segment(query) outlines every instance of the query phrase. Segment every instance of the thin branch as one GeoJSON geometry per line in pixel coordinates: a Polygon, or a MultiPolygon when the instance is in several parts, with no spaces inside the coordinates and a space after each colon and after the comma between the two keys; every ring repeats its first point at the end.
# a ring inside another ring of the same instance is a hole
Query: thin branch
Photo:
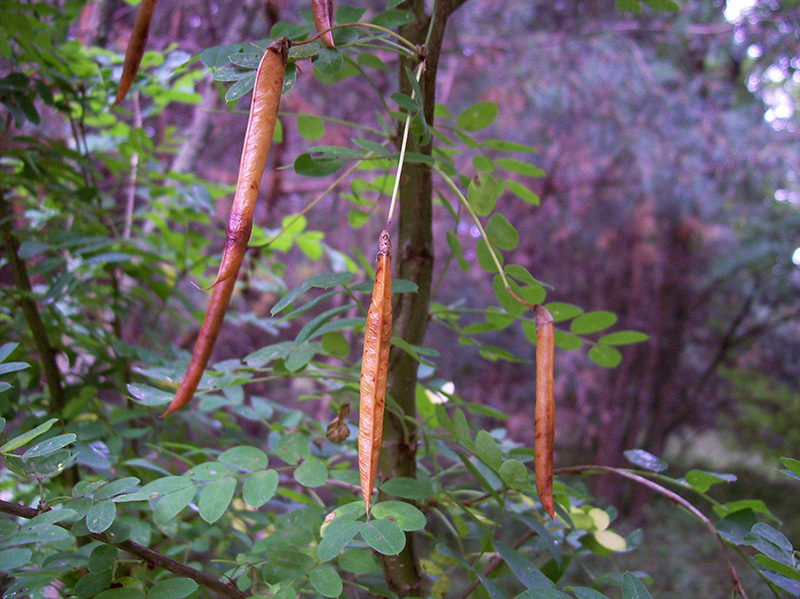
{"type": "Polygon", "coordinates": [[[25,263],[18,255],[19,243],[13,233],[10,210],[0,189],[0,236],[5,247],[7,258],[12,267],[13,279],[15,285],[19,291],[19,297],[17,301],[23,313],[29,327],[41,361],[46,384],[50,393],[51,409],[55,412],[61,412],[66,403],[61,374],[55,360],[56,353],[50,341],[38,308],[34,299],[32,288],[25,263]]]}
{"type": "Polygon", "coordinates": [[[738,574],[730,558],[724,541],[713,523],[691,503],[679,495],[650,480],[627,470],[605,466],[584,465],[555,469],[553,475],[578,474],[590,474],[594,472],[605,472],[617,475],[634,481],[666,497],[675,503],[685,508],[706,526],[715,537],[728,566],[734,590],[738,594],[745,599],[749,599],[741,584],[738,574]]]}
{"type": "MultiPolygon", "coordinates": [[[[88,537],[105,544],[123,550],[140,559],[151,566],[160,568],[182,577],[190,578],[203,587],[232,599],[244,599],[248,596],[232,583],[225,583],[200,571],[158,553],[142,545],[131,541],[113,542],[105,534],[89,533],[88,537]]],[[[0,500],[0,512],[27,519],[31,519],[40,514],[39,510],[0,500]]],[[[67,525],[56,524],[64,529],[69,530],[67,525]]]]}

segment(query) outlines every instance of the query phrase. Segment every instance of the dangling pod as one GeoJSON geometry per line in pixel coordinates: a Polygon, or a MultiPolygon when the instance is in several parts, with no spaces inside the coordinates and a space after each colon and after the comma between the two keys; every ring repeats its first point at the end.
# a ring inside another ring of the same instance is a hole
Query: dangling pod
{"type": "Polygon", "coordinates": [[[360,396],[358,442],[358,462],[361,488],[367,516],[369,515],[369,504],[375,481],[382,438],[386,387],[392,327],[391,284],[391,247],[388,226],[380,235],[374,285],[366,322],[360,381],[360,396]]]}
{"type": "Polygon", "coordinates": [[[175,411],[186,405],[194,395],[213,348],[228,306],[251,233],[254,209],[260,180],[263,174],[277,118],[290,40],[284,37],[277,40],[268,47],[258,66],[246,133],[241,157],[236,189],[226,230],[224,253],[216,279],[212,285],[213,291],[187,370],[165,415],[175,411]]]}
{"type": "Polygon", "coordinates": [[[534,310],[536,333],[536,381],[534,462],[535,464],[536,490],[544,510],[555,521],[553,497],[553,460],[555,427],[554,382],[553,364],[554,360],[554,329],[552,316],[544,306],[538,304],[534,310]]]}

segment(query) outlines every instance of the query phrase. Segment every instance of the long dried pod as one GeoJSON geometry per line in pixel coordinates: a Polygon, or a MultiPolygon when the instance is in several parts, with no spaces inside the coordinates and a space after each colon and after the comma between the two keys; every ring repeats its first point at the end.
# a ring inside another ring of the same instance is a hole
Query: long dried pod
{"type": "Polygon", "coordinates": [[[322,42],[327,46],[331,48],[335,48],[334,41],[330,29],[333,24],[334,14],[332,0],[312,0],[312,14],[316,30],[319,35],[322,42]]]}
{"type": "Polygon", "coordinates": [[[254,209],[259,185],[265,166],[277,118],[290,40],[284,37],[273,42],[267,49],[258,66],[237,180],[237,185],[227,225],[224,252],[217,276],[212,286],[230,277],[235,277],[241,265],[251,233],[254,209]]]}
{"type": "Polygon", "coordinates": [[[156,0],[141,0],[135,19],[134,25],[128,43],[118,90],[112,107],[118,105],[124,98],[131,86],[138,71],[147,41],[152,16],[156,0]]]}
{"type": "Polygon", "coordinates": [[[391,287],[391,246],[388,228],[380,233],[373,293],[366,322],[360,381],[360,397],[358,443],[358,458],[360,481],[367,517],[369,514],[369,503],[375,480],[382,438],[385,397],[392,326],[391,287]]]}
{"type": "Polygon", "coordinates": [[[535,413],[535,464],[536,490],[544,510],[555,521],[553,497],[553,460],[555,425],[555,408],[553,392],[554,382],[553,366],[554,358],[554,332],[552,316],[544,306],[538,305],[534,310],[536,333],[536,390],[535,413]]]}
{"type": "Polygon", "coordinates": [[[251,232],[254,208],[259,184],[265,165],[276,122],[289,44],[288,38],[282,38],[270,44],[261,60],[257,72],[235,194],[226,230],[226,238],[223,258],[213,286],[212,296],[186,372],[165,415],[175,411],[186,405],[194,395],[214,345],[230,300],[251,232]]]}

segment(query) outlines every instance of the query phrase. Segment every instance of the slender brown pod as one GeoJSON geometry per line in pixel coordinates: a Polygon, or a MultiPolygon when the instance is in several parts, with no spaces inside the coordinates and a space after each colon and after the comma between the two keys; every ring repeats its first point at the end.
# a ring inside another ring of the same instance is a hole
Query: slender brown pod
{"type": "Polygon", "coordinates": [[[265,165],[277,117],[289,44],[288,38],[281,38],[272,43],[267,49],[258,67],[240,164],[237,186],[226,230],[225,248],[217,276],[213,284],[212,296],[186,372],[173,399],[164,415],[174,412],[187,404],[194,395],[213,348],[233,291],[237,275],[243,259],[252,228],[253,214],[259,184],[265,165]]]}
{"type": "Polygon", "coordinates": [[[382,439],[385,396],[392,326],[391,287],[391,245],[388,227],[380,233],[375,278],[371,302],[366,322],[360,381],[360,398],[358,444],[358,458],[360,481],[367,517],[369,517],[369,503],[374,485],[382,439]]]}
{"type": "Polygon", "coordinates": [[[331,48],[335,48],[334,41],[330,29],[333,25],[334,15],[332,0],[312,0],[312,14],[316,30],[319,35],[322,42],[327,46],[331,48]]]}
{"type": "Polygon", "coordinates": [[[152,16],[156,0],[141,0],[135,19],[134,25],[128,43],[118,90],[112,108],[121,102],[130,88],[138,71],[145,48],[148,36],[152,16]]]}
{"type": "Polygon", "coordinates": [[[536,487],[543,509],[555,521],[553,497],[553,460],[555,425],[555,408],[553,392],[554,380],[553,368],[554,356],[554,332],[552,316],[544,306],[538,305],[533,309],[536,326],[536,391],[535,414],[535,465],[536,487]]]}
{"type": "Polygon", "coordinates": [[[290,40],[284,37],[273,42],[267,49],[258,66],[246,133],[241,157],[236,190],[227,224],[224,251],[219,270],[213,286],[230,277],[235,277],[242,262],[252,228],[253,214],[259,185],[265,166],[277,118],[290,40]]]}

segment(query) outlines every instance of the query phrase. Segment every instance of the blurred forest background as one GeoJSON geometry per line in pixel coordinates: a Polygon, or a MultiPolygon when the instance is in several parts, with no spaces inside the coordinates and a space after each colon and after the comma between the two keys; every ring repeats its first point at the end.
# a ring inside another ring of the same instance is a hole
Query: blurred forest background
{"type": "MultiPolygon", "coordinates": [[[[591,362],[584,351],[556,350],[557,464],[595,463],[624,466],[623,450],[640,447],[679,466],[738,472],[756,466],[762,474],[777,464],[777,456],[800,456],[800,8],[796,0],[683,1],[677,13],[615,11],[614,1],[468,0],[450,19],[437,80],[439,101],[454,114],[481,99],[500,105],[499,117],[485,134],[534,146],[539,150],[530,160],[546,173],[532,185],[541,199],[538,208],[502,196],[499,207],[520,233],[521,244],[506,257],[552,287],[547,300],[572,303],[587,310],[612,310],[621,329],[634,329],[649,334],[649,340],[624,348],[618,368],[604,369],[591,362]]],[[[248,99],[225,107],[218,83],[194,62],[173,90],[193,103],[164,106],[140,104],[136,94],[123,104],[128,122],[141,123],[162,162],[158,169],[194,174],[224,187],[235,183],[248,99]]],[[[159,0],[147,47],[165,58],[142,65],[155,86],[193,54],[217,44],[263,39],[277,20],[297,22],[308,3],[284,0],[159,0]]],[[[530,365],[500,360],[484,361],[472,347],[460,350],[457,334],[432,327],[426,343],[442,354],[436,361],[462,398],[496,406],[513,415],[507,423],[509,436],[523,439],[532,429],[533,377],[519,374],[530,365]]],[[[711,539],[675,547],[679,516],[661,512],[658,501],[641,510],[646,499],[615,480],[597,479],[595,491],[646,524],[648,519],[676,518],[675,527],[661,526],[661,537],[645,537],[664,596],[720,596],[712,579],[697,587],[696,574],[714,551],[711,539]]],[[[116,324],[124,343],[175,355],[192,347],[197,331],[195,315],[205,308],[206,294],[193,286],[191,276],[182,283],[183,303],[165,306],[134,301],[126,321],[116,324]]],[[[270,327],[268,312],[281,291],[258,271],[259,251],[248,253],[245,291],[236,296],[211,362],[243,357],[264,344],[264,335],[291,338],[296,332],[270,327]]],[[[436,207],[434,227],[439,246],[436,248],[435,303],[480,305],[492,294],[492,279],[480,268],[475,252],[477,231],[463,223],[457,231],[467,270],[450,268],[440,280],[438,275],[452,258],[443,232],[451,225],[446,209],[436,207]]],[[[333,191],[309,215],[307,229],[317,231],[325,246],[348,253],[352,247],[371,257],[381,219],[363,219],[349,202],[347,185],[333,191]],[[347,223],[361,225],[355,238],[347,223]]],[[[282,111],[374,123],[374,113],[364,112],[364,98],[374,93],[360,77],[331,88],[299,72],[303,91],[289,91],[280,107],[282,111]]],[[[255,222],[266,231],[303,208],[330,180],[297,177],[292,170],[266,170],[255,222]]],[[[86,5],[72,33],[84,43],[123,52],[136,9],[121,0],[86,5]]],[[[286,165],[309,144],[347,145],[350,134],[334,122],[326,122],[321,138],[284,127],[282,142],[273,146],[270,163],[286,165]]],[[[230,195],[219,194],[209,212],[208,229],[195,228],[187,241],[207,256],[207,277],[217,262],[230,195]]],[[[275,268],[290,288],[314,273],[314,265],[296,247],[275,268]]],[[[800,542],[796,497],[773,480],[769,500],[800,542]]],[[[296,381],[251,389],[277,400],[290,401],[304,391],[296,381]]],[[[108,167],[107,179],[98,182],[123,212],[128,188],[108,167]]],[[[485,334],[487,342],[503,348],[524,344],[518,327],[485,334]]],[[[385,95],[394,89],[396,58],[387,54],[388,71],[373,70],[373,79],[385,95]]],[[[148,198],[140,192],[134,197],[133,218],[148,211],[148,198]]],[[[357,5],[380,12],[385,0],[360,0],[357,5]]],[[[329,420],[327,404],[303,403],[329,420]]],[[[729,486],[733,497],[739,491],[755,496],[761,491],[729,486]]],[[[212,199],[198,191],[196,202],[208,204],[212,199]]],[[[138,163],[140,176],[151,166],[138,163]]]]}

